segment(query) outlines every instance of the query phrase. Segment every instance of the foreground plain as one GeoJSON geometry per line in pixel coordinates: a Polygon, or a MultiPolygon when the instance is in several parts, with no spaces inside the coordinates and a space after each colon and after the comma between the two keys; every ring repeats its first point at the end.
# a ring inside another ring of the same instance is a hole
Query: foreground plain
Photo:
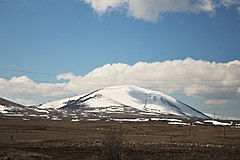
{"type": "Polygon", "coordinates": [[[207,159],[228,159],[238,160],[240,156],[240,128],[225,127],[217,126],[191,126],[169,125],[163,122],[127,122],[123,123],[99,121],[95,122],[81,121],[77,122],[63,121],[35,120],[25,121],[13,118],[2,118],[0,121],[0,159],[9,160],[51,160],[56,159],[63,160],[102,159],[103,155],[103,145],[106,138],[114,131],[121,137],[121,153],[122,159],[134,159],[139,160],[144,159],[200,159],[198,160],[207,159]]]}

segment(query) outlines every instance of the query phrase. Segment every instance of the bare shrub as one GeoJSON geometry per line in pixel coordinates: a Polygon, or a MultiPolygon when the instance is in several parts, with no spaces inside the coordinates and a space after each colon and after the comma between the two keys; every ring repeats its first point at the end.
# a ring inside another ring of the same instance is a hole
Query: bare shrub
{"type": "Polygon", "coordinates": [[[106,135],[101,148],[102,154],[100,159],[105,160],[123,160],[123,148],[122,133],[118,131],[114,130],[113,130],[106,134],[106,135]]]}

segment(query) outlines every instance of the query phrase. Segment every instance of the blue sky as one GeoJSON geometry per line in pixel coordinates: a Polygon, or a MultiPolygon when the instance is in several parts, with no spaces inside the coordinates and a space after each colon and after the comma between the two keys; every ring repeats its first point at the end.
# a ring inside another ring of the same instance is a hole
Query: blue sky
{"type": "Polygon", "coordinates": [[[158,61],[178,59],[183,59],[187,57],[212,61],[225,62],[232,60],[239,59],[240,45],[240,34],[239,30],[240,26],[240,17],[236,9],[232,8],[222,8],[218,9],[216,14],[212,17],[206,13],[193,14],[189,13],[163,13],[162,19],[154,23],[146,22],[129,17],[127,17],[122,13],[114,11],[101,17],[94,13],[90,7],[81,1],[65,0],[56,1],[54,0],[42,0],[38,1],[22,0],[0,0],[0,18],[1,28],[0,33],[1,37],[0,50],[1,56],[5,59],[1,64],[2,68],[7,68],[29,70],[44,72],[47,70],[54,73],[71,72],[78,74],[85,74],[97,67],[107,63],[121,62],[131,64],[141,61],[153,62],[158,61]],[[10,61],[15,63],[8,63],[10,61]]]}
{"type": "MultiPolygon", "coordinates": [[[[96,68],[103,66],[104,64],[123,63],[131,66],[140,61],[147,62],[163,62],[167,60],[186,59],[188,56],[195,60],[204,60],[208,62],[217,62],[227,63],[231,61],[240,59],[240,8],[240,3],[235,0],[230,0],[228,3],[223,0],[208,0],[192,2],[189,2],[193,7],[198,6],[194,11],[188,6],[179,9],[173,4],[172,0],[163,8],[160,1],[158,2],[151,0],[151,3],[156,3],[156,15],[146,15],[143,10],[140,15],[138,8],[131,9],[130,3],[124,0],[124,5],[121,3],[100,5],[93,1],[88,0],[0,0],[0,77],[10,80],[14,76],[26,76],[31,79],[37,81],[56,81],[56,75],[36,74],[32,74],[25,72],[8,71],[3,69],[18,70],[59,74],[62,73],[70,72],[78,76],[84,76],[96,68]]],[[[182,0],[184,3],[188,1],[182,0]]],[[[230,102],[236,104],[236,102],[230,102]]]]}

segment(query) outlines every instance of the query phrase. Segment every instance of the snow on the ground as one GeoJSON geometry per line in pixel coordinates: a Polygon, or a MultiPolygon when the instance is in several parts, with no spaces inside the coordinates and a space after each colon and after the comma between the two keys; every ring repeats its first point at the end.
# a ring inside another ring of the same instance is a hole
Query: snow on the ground
{"type": "Polygon", "coordinates": [[[181,122],[183,121],[178,119],[174,119],[160,118],[151,118],[152,121],[163,121],[176,122],[181,122]]]}
{"type": "Polygon", "coordinates": [[[50,119],[56,121],[61,121],[62,119],[55,116],[50,119]]]}
{"type": "Polygon", "coordinates": [[[203,125],[205,123],[198,121],[197,121],[193,123],[203,125]]]}
{"type": "Polygon", "coordinates": [[[9,111],[23,110],[21,109],[23,108],[13,106],[9,107],[8,107],[1,105],[0,106],[0,113],[5,114],[9,113],[9,111]]]}
{"type": "Polygon", "coordinates": [[[208,123],[212,123],[214,125],[227,126],[231,126],[232,124],[232,123],[218,122],[220,121],[212,120],[206,120],[203,122],[208,123]]]}
{"type": "Polygon", "coordinates": [[[73,119],[70,121],[74,122],[78,122],[80,120],[78,119],[73,119]]]}
{"type": "Polygon", "coordinates": [[[185,125],[190,126],[191,124],[190,123],[178,122],[168,122],[169,125],[185,125]]]}
{"type": "Polygon", "coordinates": [[[128,119],[123,119],[111,118],[111,120],[121,122],[146,122],[150,120],[146,118],[142,118],[128,119]]]}
{"type": "Polygon", "coordinates": [[[23,117],[25,115],[21,114],[5,114],[5,116],[14,117],[23,117]]]}
{"type": "Polygon", "coordinates": [[[87,121],[99,121],[101,119],[87,119],[87,121]]]}
{"type": "Polygon", "coordinates": [[[75,115],[71,117],[74,119],[77,119],[79,117],[75,115]]]}
{"type": "Polygon", "coordinates": [[[240,118],[236,117],[232,117],[224,116],[215,115],[208,113],[203,113],[210,117],[214,119],[227,120],[240,120],[240,118]]]}
{"type": "Polygon", "coordinates": [[[34,114],[30,114],[29,117],[36,117],[38,116],[34,114]]]}
{"type": "Polygon", "coordinates": [[[0,112],[3,113],[8,113],[8,112],[4,110],[7,110],[7,107],[2,105],[0,105],[0,112]]]}
{"type": "Polygon", "coordinates": [[[47,113],[48,115],[49,111],[42,109],[36,109],[38,108],[34,109],[34,111],[42,113],[47,113]]]}
{"type": "Polygon", "coordinates": [[[29,121],[31,119],[24,118],[21,120],[25,121],[29,121]]]}

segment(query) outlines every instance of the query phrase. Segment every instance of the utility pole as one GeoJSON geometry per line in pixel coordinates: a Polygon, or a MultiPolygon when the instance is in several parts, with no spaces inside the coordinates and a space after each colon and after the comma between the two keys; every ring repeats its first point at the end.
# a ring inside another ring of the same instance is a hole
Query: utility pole
{"type": "Polygon", "coordinates": [[[220,139],[220,136],[221,126],[219,126],[218,129],[218,136],[220,139]]]}
{"type": "Polygon", "coordinates": [[[195,125],[194,129],[195,127],[195,135],[194,135],[196,139],[197,133],[197,126],[195,125]]]}
{"type": "Polygon", "coordinates": [[[190,123],[189,130],[189,136],[191,136],[192,131],[192,127],[190,123]]]}
{"type": "Polygon", "coordinates": [[[224,140],[226,137],[226,126],[224,126],[224,140]]]}

